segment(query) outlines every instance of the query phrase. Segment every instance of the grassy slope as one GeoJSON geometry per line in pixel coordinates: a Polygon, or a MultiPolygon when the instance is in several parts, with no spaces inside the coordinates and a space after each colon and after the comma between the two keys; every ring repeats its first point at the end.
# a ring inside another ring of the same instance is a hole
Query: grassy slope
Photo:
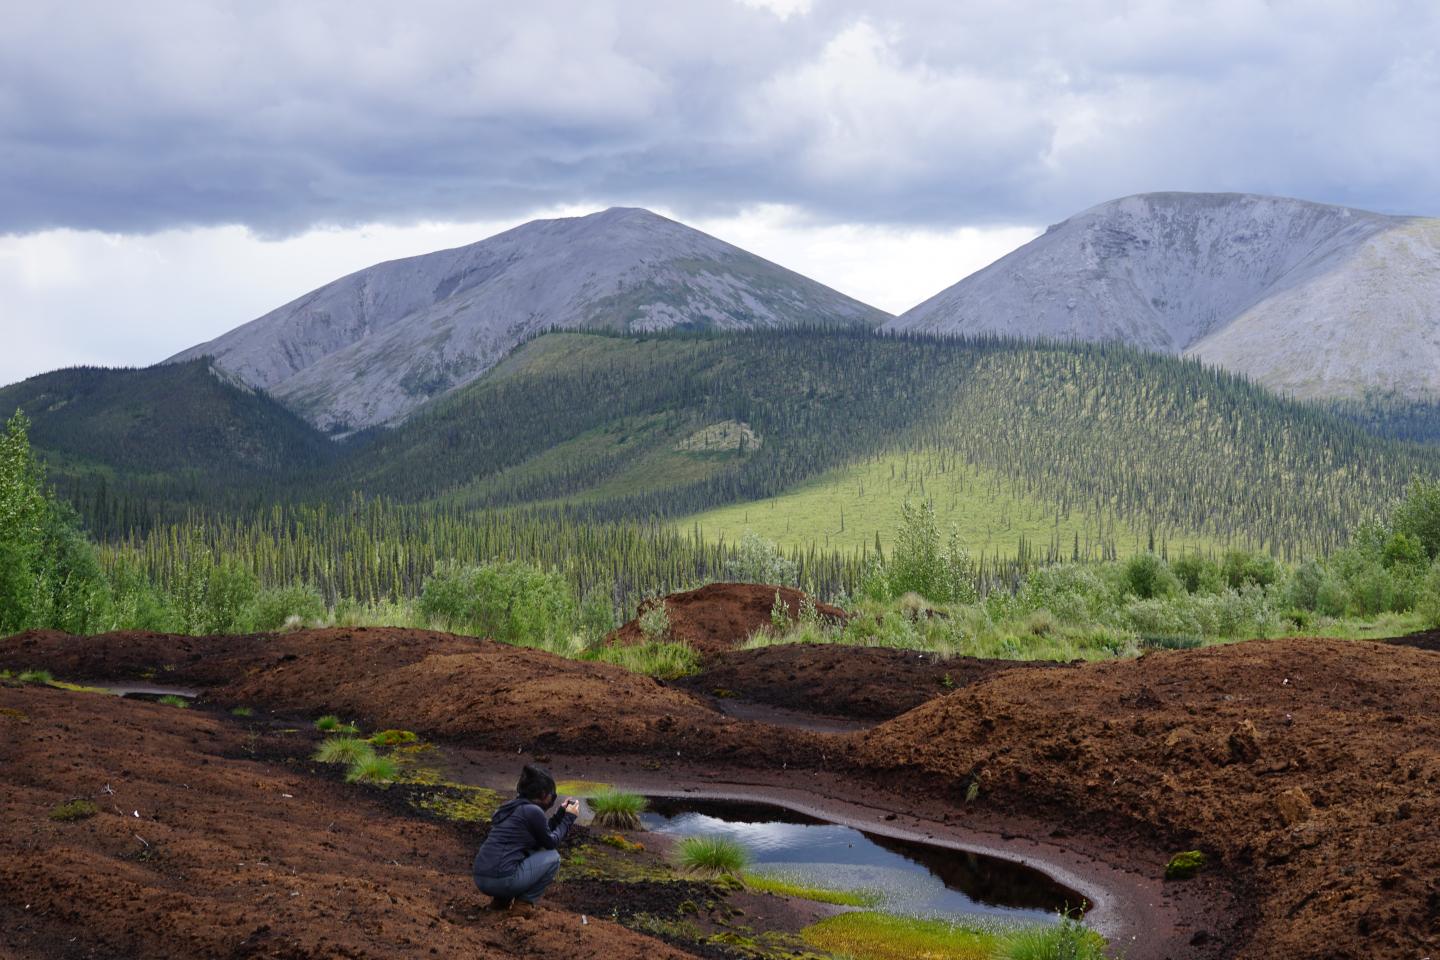
{"type": "MultiPolygon", "coordinates": [[[[699,529],[704,537],[736,542],[748,530],[787,547],[837,549],[849,552],[874,545],[877,534],[884,549],[889,549],[904,501],[932,500],[943,526],[956,526],[964,543],[976,554],[1014,558],[1022,541],[1042,548],[1053,542],[1067,558],[1078,548],[1081,558],[1099,558],[1102,544],[1113,544],[1120,557],[1149,549],[1148,531],[1116,517],[1076,511],[1062,515],[1055,505],[1018,491],[998,473],[967,465],[946,465],[923,451],[892,453],[831,471],[778,496],[709,510],[676,523],[681,530],[699,529]]],[[[1172,554],[1189,550],[1211,551],[1225,546],[1220,539],[1184,530],[1164,529],[1156,532],[1157,550],[1163,545],[1172,554]]]]}

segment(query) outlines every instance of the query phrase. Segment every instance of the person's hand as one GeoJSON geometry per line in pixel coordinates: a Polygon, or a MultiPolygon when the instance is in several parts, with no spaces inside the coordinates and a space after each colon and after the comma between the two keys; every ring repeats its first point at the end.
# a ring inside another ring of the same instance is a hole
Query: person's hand
{"type": "Polygon", "coordinates": [[[562,805],[562,809],[567,812],[578,815],[579,809],[579,802],[574,798],[567,798],[562,805]]]}

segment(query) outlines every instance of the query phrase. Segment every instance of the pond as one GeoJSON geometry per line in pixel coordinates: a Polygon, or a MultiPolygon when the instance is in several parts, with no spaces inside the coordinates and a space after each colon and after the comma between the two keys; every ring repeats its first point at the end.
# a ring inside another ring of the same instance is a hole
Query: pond
{"type": "Polygon", "coordinates": [[[196,698],[200,691],[195,689],[139,683],[100,681],[89,685],[104,692],[130,699],[156,700],[165,696],[177,696],[188,700],[196,698]]]}
{"type": "Polygon", "coordinates": [[[751,872],[777,875],[789,881],[832,889],[870,892],[880,897],[878,906],[888,912],[917,916],[986,918],[1006,925],[1054,921],[1060,911],[1081,906],[1084,898],[1038,870],[1008,860],[950,848],[899,840],[811,818],[777,806],[744,802],[698,800],[689,798],[651,798],[649,811],[641,818],[647,830],[670,836],[723,836],[743,844],[750,856],[751,872]]]}

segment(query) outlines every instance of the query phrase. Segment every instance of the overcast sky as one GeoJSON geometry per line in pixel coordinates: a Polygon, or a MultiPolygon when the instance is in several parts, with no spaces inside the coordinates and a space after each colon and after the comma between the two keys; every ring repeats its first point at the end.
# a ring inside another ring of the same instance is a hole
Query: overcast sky
{"type": "Polygon", "coordinates": [[[0,1],[0,384],[71,363],[146,364],[221,333],[338,276],[381,260],[467,243],[537,216],[572,215],[622,203],[659,210],[895,313],[913,305],[1076,211],[1117,196],[1159,189],[1275,193],[1399,213],[1440,214],[1440,3],[1373,0],[1077,0],[978,2],[955,0],[526,0],[522,2],[62,2],[0,1]]]}

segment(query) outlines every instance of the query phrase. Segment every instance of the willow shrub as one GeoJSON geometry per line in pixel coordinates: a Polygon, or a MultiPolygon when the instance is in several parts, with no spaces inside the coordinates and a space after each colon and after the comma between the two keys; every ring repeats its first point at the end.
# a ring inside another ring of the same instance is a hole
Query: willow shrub
{"type": "Polygon", "coordinates": [[[426,621],[443,624],[450,629],[517,645],[550,647],[560,638],[569,637],[579,627],[579,609],[569,582],[559,572],[545,571],[520,561],[496,561],[474,566],[441,564],[423,586],[418,609],[426,621]]]}

